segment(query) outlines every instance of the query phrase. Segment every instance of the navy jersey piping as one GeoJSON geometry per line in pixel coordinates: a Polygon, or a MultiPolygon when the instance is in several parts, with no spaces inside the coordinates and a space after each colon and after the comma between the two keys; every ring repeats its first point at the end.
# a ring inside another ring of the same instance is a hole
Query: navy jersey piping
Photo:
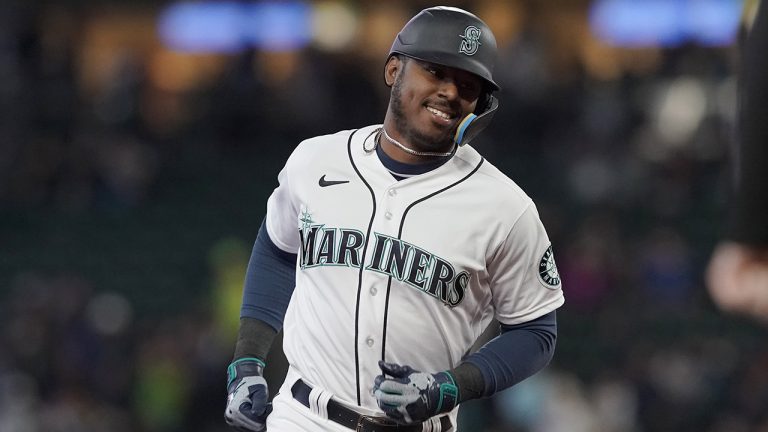
{"type": "MultiPolygon", "coordinates": [[[[355,355],[355,372],[357,392],[357,405],[361,406],[360,375],[360,368],[358,343],[359,335],[359,315],[363,273],[365,266],[361,265],[359,270],[355,312],[355,334],[354,341],[355,345],[354,349],[355,355]]],[[[372,226],[376,212],[376,201],[374,192],[369,184],[362,175],[355,163],[352,156],[351,143],[354,136],[359,129],[352,132],[348,140],[348,154],[350,162],[357,175],[362,181],[370,192],[372,200],[372,208],[371,217],[367,229],[363,246],[363,251],[361,259],[361,263],[365,263],[366,259],[366,254],[372,226]]]]}

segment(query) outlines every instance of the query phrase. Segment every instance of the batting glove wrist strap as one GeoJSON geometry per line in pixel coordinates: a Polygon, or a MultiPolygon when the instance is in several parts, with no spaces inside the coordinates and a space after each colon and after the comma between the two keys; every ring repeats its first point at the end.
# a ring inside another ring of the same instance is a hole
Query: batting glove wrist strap
{"type": "Polygon", "coordinates": [[[458,405],[459,397],[459,390],[453,377],[448,371],[442,372],[433,375],[439,389],[439,400],[436,413],[441,413],[450,411],[458,405]]]}
{"type": "Polygon", "coordinates": [[[263,376],[263,371],[265,364],[262,360],[254,357],[247,358],[241,358],[236,360],[229,365],[227,369],[227,386],[228,392],[232,391],[233,386],[236,386],[245,376],[263,376]]]}
{"type": "Polygon", "coordinates": [[[401,424],[409,424],[422,422],[436,415],[451,411],[457,406],[459,399],[459,390],[452,375],[448,372],[441,372],[433,374],[418,371],[408,366],[404,366],[393,363],[378,362],[383,373],[375,378],[374,387],[374,394],[379,406],[386,415],[401,424]]]}

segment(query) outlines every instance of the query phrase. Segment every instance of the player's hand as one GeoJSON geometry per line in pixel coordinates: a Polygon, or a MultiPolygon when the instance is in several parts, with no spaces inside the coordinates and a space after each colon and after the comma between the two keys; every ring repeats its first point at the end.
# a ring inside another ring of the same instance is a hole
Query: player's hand
{"type": "Polygon", "coordinates": [[[434,374],[421,372],[407,366],[378,361],[383,374],[376,377],[373,390],[379,406],[391,419],[401,424],[409,424],[422,422],[438,414],[450,411],[458,404],[458,389],[452,376],[447,372],[441,372],[434,374]]]}
{"type": "Polygon", "coordinates": [[[225,411],[225,421],[231,426],[240,431],[259,432],[266,431],[266,419],[272,408],[268,401],[268,390],[266,381],[263,377],[264,362],[255,358],[244,358],[237,360],[228,366],[227,373],[228,377],[227,386],[228,393],[227,404],[225,411]]]}

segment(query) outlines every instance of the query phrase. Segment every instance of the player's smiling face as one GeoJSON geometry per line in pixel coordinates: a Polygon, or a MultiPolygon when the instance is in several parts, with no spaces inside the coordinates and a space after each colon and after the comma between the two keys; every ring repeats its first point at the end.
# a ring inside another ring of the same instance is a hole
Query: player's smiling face
{"type": "Polygon", "coordinates": [[[483,87],[483,80],[475,75],[462,70],[413,59],[399,58],[394,56],[388,61],[385,71],[385,78],[392,87],[392,93],[385,123],[388,133],[416,150],[429,151],[437,151],[449,149],[457,126],[466,115],[473,112],[483,87]]]}

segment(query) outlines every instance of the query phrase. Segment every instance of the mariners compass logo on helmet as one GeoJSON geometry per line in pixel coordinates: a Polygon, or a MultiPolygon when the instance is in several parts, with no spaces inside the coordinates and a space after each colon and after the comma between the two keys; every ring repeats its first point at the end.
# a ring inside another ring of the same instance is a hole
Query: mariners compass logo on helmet
{"type": "Polygon", "coordinates": [[[465,54],[469,56],[474,55],[478,50],[480,45],[481,45],[480,41],[481,31],[478,27],[471,25],[464,30],[464,34],[459,36],[462,38],[459,50],[459,52],[465,54]]]}

